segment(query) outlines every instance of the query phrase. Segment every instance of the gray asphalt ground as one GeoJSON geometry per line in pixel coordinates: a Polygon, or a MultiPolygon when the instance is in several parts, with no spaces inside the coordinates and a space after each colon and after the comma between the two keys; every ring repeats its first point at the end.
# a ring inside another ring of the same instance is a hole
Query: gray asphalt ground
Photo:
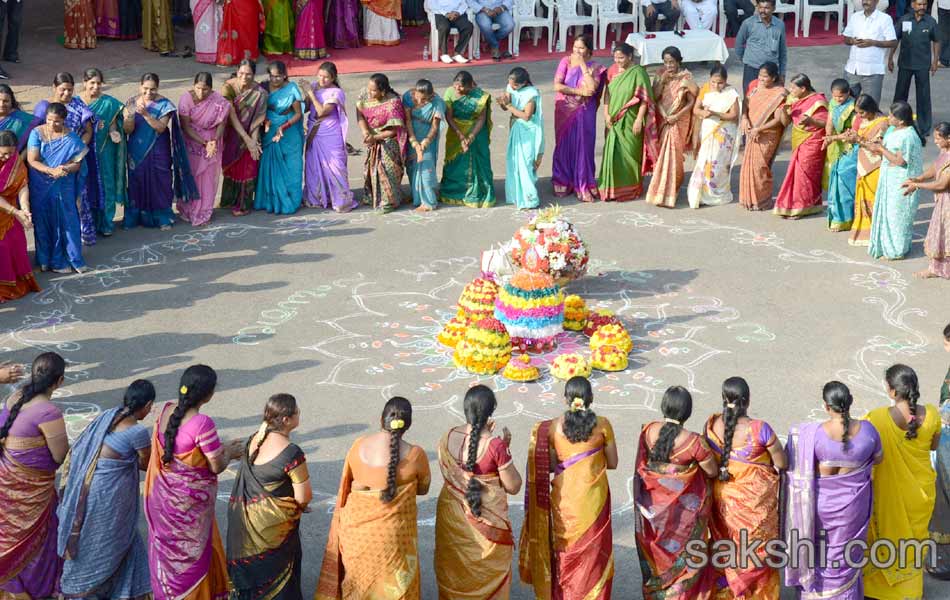
{"type": "MultiPolygon", "coordinates": [[[[477,275],[480,252],[509,238],[528,215],[502,205],[489,211],[447,207],[425,216],[404,209],[384,217],[363,209],[344,216],[307,209],[290,218],[258,214],[238,219],[218,210],[211,227],[196,230],[180,222],[171,232],[121,231],[84,252],[94,271],[83,276],[39,276],[44,293],[0,307],[0,348],[4,359],[27,363],[40,351],[57,350],[70,361],[67,385],[58,396],[74,436],[101,410],[119,404],[124,388],[137,377],[152,379],[162,400],[173,399],[181,370],[199,361],[217,368],[220,389],[205,410],[215,419],[223,438],[244,437],[256,430],[266,397],[275,392],[292,392],[302,404],[301,426],[293,439],[308,453],[315,496],[313,511],[302,520],[305,596],[314,590],[343,459],[353,440],[376,429],[383,401],[394,393],[410,397],[417,411],[407,439],[425,448],[433,461],[440,436],[461,421],[461,398],[469,385],[479,380],[499,390],[498,422],[512,430],[515,461],[523,466],[531,424],[560,413],[562,385],[548,378],[525,386],[454,370],[449,352],[434,340],[465,284],[477,275]]],[[[636,345],[629,370],[615,374],[594,373],[596,411],[612,420],[620,449],[620,468],[611,475],[616,560],[615,597],[639,597],[640,576],[634,541],[630,488],[639,428],[656,417],[664,388],[684,384],[694,393],[693,430],[721,406],[717,388],[726,376],[743,375],[753,389],[752,413],[783,433],[794,423],[821,416],[820,387],[831,378],[848,382],[856,397],[855,415],[887,403],[881,383],[885,367],[900,360],[918,369],[925,402],[934,403],[950,357],[941,351],[940,332],[950,318],[947,281],[916,281],[911,274],[927,265],[921,249],[933,199],[925,194],[909,259],[898,263],[877,262],[826,228],[824,215],[793,222],[730,205],[693,211],[686,207],[684,188],[677,210],[656,209],[640,201],[621,205],[560,203],[588,242],[593,259],[587,276],[569,286],[591,305],[614,309],[628,326],[636,345]]],[[[29,5],[22,64],[9,66],[17,94],[28,105],[45,96],[51,72],[65,68],[77,74],[87,65],[105,66],[111,94],[123,99],[134,93],[140,73],[154,70],[163,76],[162,92],[176,101],[202,64],[148,55],[135,43],[106,43],[91,52],[67,52],[54,45],[61,21],[47,16],[62,8],[46,3],[29,5]]],[[[807,72],[822,91],[840,74],[848,52],[844,47],[792,48],[788,73],[807,72]]],[[[434,509],[442,478],[436,471],[430,496],[419,499],[424,598],[438,597],[432,566],[434,509]]],[[[553,61],[526,64],[545,97],[548,155],[553,149],[553,61]]],[[[492,141],[496,192],[503,201],[506,118],[496,112],[492,141]]],[[[497,95],[512,64],[483,62],[470,68],[481,86],[497,95]]],[[[452,70],[389,72],[394,88],[402,91],[425,75],[440,89],[449,86],[452,70]]],[[[949,118],[950,79],[943,70],[933,79],[936,120],[949,118]]],[[[365,82],[366,74],[345,74],[341,81],[351,102],[365,82]]],[[[233,472],[221,475],[219,512],[222,528],[233,472]]],[[[540,170],[544,202],[552,202],[549,157],[540,170]]],[[[950,585],[927,581],[926,598],[947,598],[950,585]]],[[[350,157],[351,186],[360,187],[362,157],[350,157]]],[[[521,531],[522,498],[510,498],[515,531],[521,531]]],[[[791,152],[786,141],[778,160],[776,179],[780,182],[791,152]]],[[[587,340],[568,336],[558,351],[581,348],[587,340]]],[[[515,584],[513,598],[531,598],[530,589],[515,584]]],[[[884,97],[890,100],[895,78],[886,78],[884,97]]],[[[358,128],[352,126],[348,141],[359,147],[358,128]]],[[[216,69],[216,82],[223,82],[228,70],[216,69]]],[[[734,58],[728,63],[738,78],[741,71],[734,58]]],[[[701,82],[705,67],[692,65],[701,82]]],[[[937,155],[931,143],[926,158],[937,155]]]]}

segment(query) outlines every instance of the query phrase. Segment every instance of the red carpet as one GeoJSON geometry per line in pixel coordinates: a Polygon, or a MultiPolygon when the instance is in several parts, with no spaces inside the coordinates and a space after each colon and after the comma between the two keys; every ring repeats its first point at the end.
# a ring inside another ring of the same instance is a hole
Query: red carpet
{"type": "MultiPolygon", "coordinates": [[[[456,64],[447,65],[423,60],[422,51],[428,42],[429,27],[406,27],[403,43],[394,47],[381,47],[375,46],[352,49],[330,50],[330,56],[326,59],[335,63],[340,73],[377,72],[430,69],[441,68],[456,69],[463,68],[456,64]]],[[[823,46],[842,44],[843,38],[835,34],[837,30],[835,19],[831,20],[829,31],[824,31],[824,18],[820,15],[813,18],[810,38],[795,37],[792,32],[794,21],[790,14],[785,19],[787,30],[787,42],[790,47],[823,46]]],[[[519,62],[527,62],[553,60],[563,55],[556,52],[549,54],[547,48],[546,33],[542,35],[536,48],[530,39],[523,39],[520,47],[521,53],[517,60],[505,61],[514,65],[519,62]]],[[[315,74],[321,61],[302,61],[289,56],[282,56],[283,60],[289,65],[291,76],[311,76],[315,74]]],[[[474,66],[493,64],[490,55],[483,43],[481,59],[468,64],[474,66]]],[[[595,57],[609,58],[609,49],[597,51],[595,57]]],[[[625,26],[622,40],[630,31],[630,26],[625,26]]],[[[731,48],[734,44],[734,39],[729,38],[726,44],[731,48]]],[[[614,36],[608,34],[608,44],[614,36]]]]}

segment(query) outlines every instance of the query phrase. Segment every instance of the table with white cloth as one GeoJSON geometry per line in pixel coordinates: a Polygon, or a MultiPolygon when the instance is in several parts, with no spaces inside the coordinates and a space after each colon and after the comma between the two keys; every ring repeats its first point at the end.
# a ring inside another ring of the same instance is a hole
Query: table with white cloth
{"type": "Polygon", "coordinates": [[[633,47],[639,56],[641,65],[662,64],[662,52],[666,47],[675,46],[680,50],[684,63],[712,61],[723,63],[727,61],[729,53],[724,40],[717,34],[711,31],[703,30],[685,30],[682,37],[668,31],[654,33],[655,38],[647,39],[645,33],[632,33],[626,39],[626,43],[633,47]]]}

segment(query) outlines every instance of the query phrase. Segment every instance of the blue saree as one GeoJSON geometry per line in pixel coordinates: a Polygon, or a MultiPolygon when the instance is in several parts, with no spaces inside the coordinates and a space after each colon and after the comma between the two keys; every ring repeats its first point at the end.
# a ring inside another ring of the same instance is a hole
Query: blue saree
{"type": "MultiPolygon", "coordinates": [[[[82,255],[82,240],[78,204],[81,192],[78,183],[78,174],[74,173],[55,179],[30,167],[29,172],[29,188],[34,228],[36,261],[43,270],[79,269],[85,265],[82,255]]],[[[88,149],[77,134],[70,132],[58,139],[44,139],[43,127],[34,129],[29,135],[28,150],[38,149],[43,163],[49,167],[58,167],[71,162],[79,162],[87,155],[88,149]]]]}
{"type": "MultiPolygon", "coordinates": [[[[149,103],[147,110],[154,119],[161,119],[170,115],[169,126],[159,135],[140,114],[135,114],[135,126],[127,141],[128,179],[128,201],[122,226],[127,229],[141,225],[147,227],[165,227],[173,225],[174,217],[172,206],[175,197],[189,201],[199,196],[189,165],[175,105],[165,97],[149,103]]],[[[127,102],[126,106],[134,107],[137,100],[137,95],[127,102]]]]}
{"type": "Polygon", "coordinates": [[[17,137],[18,142],[17,147],[18,151],[22,152],[26,147],[29,133],[34,123],[39,124],[37,119],[32,115],[24,111],[15,108],[10,114],[0,120],[0,130],[5,130],[12,131],[17,137]]]}
{"type": "Polygon", "coordinates": [[[529,102],[534,101],[536,109],[529,121],[512,117],[506,156],[506,168],[505,187],[506,203],[515,204],[518,209],[532,209],[538,207],[540,200],[537,188],[537,175],[534,163],[544,154],[544,130],[541,98],[538,89],[533,86],[526,86],[516,90],[509,85],[506,90],[511,99],[511,106],[523,111],[529,102]]]}
{"type": "Polygon", "coordinates": [[[116,206],[126,204],[127,196],[126,151],[126,138],[122,125],[122,116],[123,104],[113,96],[102,95],[89,105],[89,109],[98,117],[98,123],[95,130],[94,142],[103,192],[103,207],[99,214],[97,229],[99,233],[108,236],[113,232],[116,206]],[[112,140],[110,134],[114,124],[121,140],[117,143],[112,140]]]}
{"type": "Polygon", "coordinates": [[[431,143],[423,152],[422,161],[418,161],[415,148],[407,147],[407,167],[413,203],[416,207],[423,205],[428,208],[435,209],[438,201],[438,178],[436,168],[441,131],[444,127],[446,105],[441,97],[434,95],[429,103],[421,107],[415,107],[411,91],[407,91],[401,98],[406,111],[410,116],[415,139],[421,142],[431,131],[433,120],[437,118],[440,123],[440,132],[436,134],[431,143]]]}
{"type": "Polygon", "coordinates": [[[140,599],[151,592],[147,551],[137,529],[139,510],[139,463],[137,451],[150,446],[150,431],[139,424],[121,431],[109,433],[108,429],[119,411],[118,407],[107,410],[86,428],[71,449],[61,479],[60,503],[57,512],[59,523],[57,542],[59,555],[65,559],[60,589],[66,597],[140,599]],[[104,444],[122,457],[117,459],[99,457],[104,444]]]}
{"type": "MultiPolygon", "coordinates": [[[[855,200],[855,192],[857,177],[857,163],[859,147],[842,141],[830,142],[826,150],[825,177],[824,186],[827,191],[828,219],[829,230],[837,232],[850,230],[854,220],[855,200]]],[[[846,102],[839,104],[833,101],[830,105],[830,116],[834,135],[840,135],[853,127],[855,105],[854,100],[849,98],[846,102]]]]}
{"type": "Polygon", "coordinates": [[[279,142],[272,141],[279,127],[294,117],[293,102],[303,102],[302,95],[297,85],[289,82],[278,90],[270,92],[268,97],[266,118],[270,128],[263,134],[263,148],[259,169],[254,208],[276,214],[293,214],[300,208],[303,195],[303,118],[285,130],[279,142]]]}
{"type": "Polygon", "coordinates": [[[884,258],[892,260],[902,259],[909,251],[912,245],[914,222],[920,199],[920,194],[917,190],[905,197],[901,184],[908,179],[920,175],[923,169],[922,160],[922,145],[916,130],[912,127],[896,128],[892,126],[886,132],[883,139],[883,145],[891,153],[901,153],[905,166],[893,165],[885,157],[881,163],[879,180],[875,195],[868,254],[874,258],[884,258]]]}

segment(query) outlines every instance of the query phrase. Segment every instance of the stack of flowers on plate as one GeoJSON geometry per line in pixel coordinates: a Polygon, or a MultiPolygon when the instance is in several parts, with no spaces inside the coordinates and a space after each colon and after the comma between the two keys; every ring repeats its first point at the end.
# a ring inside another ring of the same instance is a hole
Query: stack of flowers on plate
{"type": "Polygon", "coordinates": [[[593,335],[597,329],[606,324],[620,324],[620,321],[614,316],[613,312],[605,309],[600,309],[588,312],[586,325],[584,327],[584,334],[589,337],[593,335]]]}
{"type": "Polygon", "coordinates": [[[627,353],[615,346],[609,345],[602,345],[592,350],[591,357],[591,365],[593,369],[604,371],[622,371],[626,369],[628,365],[628,358],[627,353]]]}
{"type": "Polygon", "coordinates": [[[599,327],[593,334],[590,339],[590,347],[592,351],[602,346],[613,346],[625,353],[629,353],[633,348],[633,344],[629,334],[623,326],[617,323],[609,323],[599,327]]]}
{"type": "Polygon", "coordinates": [[[553,377],[562,380],[567,380],[575,376],[580,376],[589,377],[591,373],[591,365],[585,357],[576,353],[568,353],[557,356],[552,363],[550,367],[550,372],[553,377]]]}
{"type": "Polygon", "coordinates": [[[456,316],[444,325],[443,328],[437,336],[438,341],[448,347],[454,348],[464,337],[469,324],[468,318],[461,316],[456,316]]]}
{"type": "Polygon", "coordinates": [[[457,343],[453,357],[454,364],[475,374],[490,375],[494,374],[506,366],[511,358],[512,348],[510,337],[504,325],[499,321],[491,317],[487,317],[469,325],[464,338],[457,343]]]}
{"type": "Polygon", "coordinates": [[[520,349],[541,352],[554,349],[556,336],[563,330],[564,312],[564,296],[559,286],[555,284],[552,277],[546,273],[520,270],[499,290],[495,303],[494,316],[504,324],[512,338],[512,344],[520,349]]]}
{"type": "Polygon", "coordinates": [[[502,376],[512,381],[523,382],[536,381],[540,376],[540,371],[538,367],[533,364],[530,356],[525,353],[518,357],[512,357],[502,372],[502,376]]]}
{"type": "Polygon", "coordinates": [[[590,259],[586,244],[580,237],[573,224],[566,219],[558,206],[543,209],[527,223],[516,231],[514,238],[504,246],[513,266],[546,272],[562,285],[585,274],[590,259]]]}
{"type": "Polygon", "coordinates": [[[465,286],[458,300],[458,316],[466,318],[471,324],[483,318],[493,316],[496,297],[498,293],[498,286],[490,280],[482,278],[477,278],[465,286]]]}
{"type": "Polygon", "coordinates": [[[564,322],[563,326],[565,330],[578,331],[582,331],[586,325],[588,313],[585,301],[579,295],[570,295],[565,298],[564,318],[564,322]]]}

